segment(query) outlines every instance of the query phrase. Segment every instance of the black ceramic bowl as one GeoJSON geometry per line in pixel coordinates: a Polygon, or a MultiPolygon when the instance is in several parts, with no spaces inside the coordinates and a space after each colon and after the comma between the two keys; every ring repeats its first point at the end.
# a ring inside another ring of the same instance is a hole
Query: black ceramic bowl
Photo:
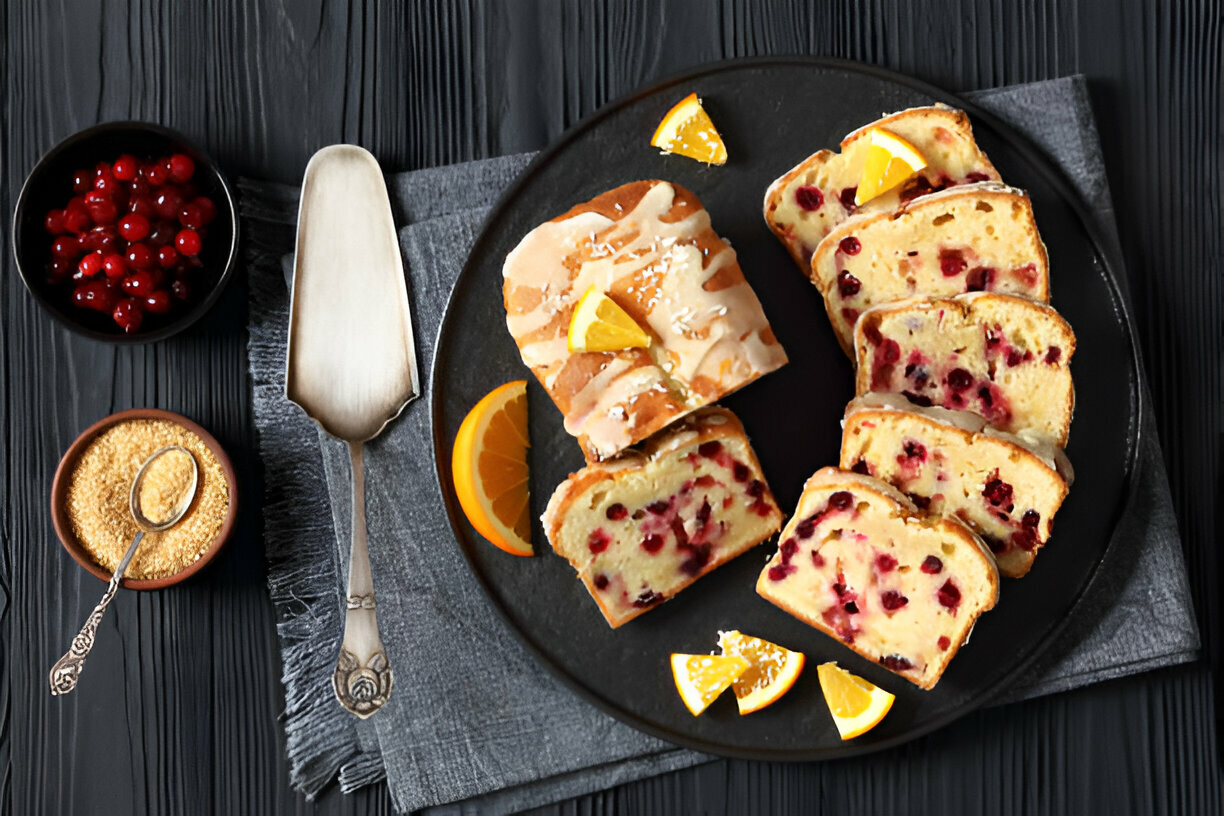
{"type": "Polygon", "coordinates": [[[72,135],[49,150],[32,169],[21,190],[14,213],[14,253],[20,275],[31,294],[49,314],[75,332],[99,340],[120,343],[142,343],[160,340],[182,331],[203,316],[217,300],[233,272],[238,244],[238,221],[232,192],[214,161],[175,131],[144,122],[111,122],[93,126],[72,135]],[[180,153],[189,156],[196,166],[191,182],[216,205],[216,217],[208,226],[200,256],[203,266],[192,272],[190,299],[175,303],[169,312],[160,315],[146,312],[139,330],[127,335],[108,314],[75,306],[72,302],[73,280],[52,284],[47,276],[53,238],[43,224],[48,211],[63,208],[74,194],[71,181],[76,170],[94,168],[100,161],[111,163],[125,152],[144,160],[180,153]]]}

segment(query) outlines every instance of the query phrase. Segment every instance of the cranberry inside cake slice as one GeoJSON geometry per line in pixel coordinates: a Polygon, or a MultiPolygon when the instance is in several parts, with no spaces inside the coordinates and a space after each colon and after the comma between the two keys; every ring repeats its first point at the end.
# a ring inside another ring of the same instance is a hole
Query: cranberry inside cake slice
{"type": "Polygon", "coordinates": [[[999,574],[982,541],[961,522],[925,515],[893,488],[875,478],[827,467],[809,478],[795,513],[781,535],[779,549],[758,578],[757,593],[774,604],[844,643],[858,653],[927,690],[935,685],[981,613],[996,605],[999,574]]]}
{"type": "Polygon", "coordinates": [[[905,109],[864,126],[844,137],[839,154],[825,149],[812,155],[771,184],[765,196],[764,215],[772,231],[777,235],[806,275],[812,255],[827,233],[847,218],[866,213],[891,212],[901,203],[960,184],[999,180],[998,173],[974,140],[968,117],[963,112],[942,106],[905,109]],[[870,131],[878,126],[914,145],[928,162],[926,167],[900,186],[857,206],[856,195],[870,142],[870,131]]]}
{"type": "Polygon", "coordinates": [[[697,412],[648,441],[640,452],[632,450],[616,460],[590,465],[571,475],[554,493],[543,516],[544,528],[555,551],[571,563],[613,629],[667,600],[705,574],[772,535],[780,527],[782,518],[738,419],[724,408],[708,408],[697,412]]]}
{"type": "Polygon", "coordinates": [[[920,508],[931,513],[956,517],[970,526],[988,545],[1003,576],[1021,577],[1029,571],[1039,550],[1051,535],[1054,518],[1067,493],[1072,470],[1063,453],[1052,446],[989,430],[982,419],[974,414],[914,406],[898,395],[870,394],[850,402],[844,418],[840,464],[843,468],[874,476],[895,486],[920,508]]]}
{"type": "Polygon", "coordinates": [[[1069,363],[1075,350],[1075,336],[1067,322],[1051,307],[1022,298],[987,293],[946,298],[917,298],[879,307],[864,314],[855,332],[857,394],[876,392],[899,393],[915,404],[975,412],[996,428],[1013,433],[1029,433],[1062,449],[1066,446],[1074,405],[1074,392],[1069,363]]]}
{"type": "Polygon", "coordinates": [[[1026,193],[994,182],[961,186],[916,200],[894,213],[857,217],[841,224],[824,239],[812,259],[810,274],[825,300],[827,312],[843,348],[852,355],[851,336],[858,316],[872,306],[917,296],[949,296],[973,291],[1002,292],[1046,302],[1049,296],[1047,255],[1037,229],[1026,193]]]}

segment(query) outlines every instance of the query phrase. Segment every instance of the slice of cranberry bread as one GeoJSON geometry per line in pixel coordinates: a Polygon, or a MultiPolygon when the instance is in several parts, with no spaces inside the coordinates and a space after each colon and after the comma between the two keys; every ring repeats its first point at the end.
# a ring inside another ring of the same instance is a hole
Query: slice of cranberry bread
{"type": "Polygon", "coordinates": [[[554,550],[571,563],[613,629],[670,598],[708,572],[763,541],[779,529],[782,517],[739,420],[728,410],[712,406],[694,413],[647,441],[639,451],[631,449],[618,458],[588,466],[570,476],[553,494],[542,517],[544,530],[554,550]]]}
{"type": "Polygon", "coordinates": [[[842,223],[827,236],[812,258],[810,276],[824,298],[827,313],[844,350],[852,355],[851,338],[857,316],[872,306],[918,295],[947,296],[973,291],[1005,292],[1045,302],[1049,297],[1047,252],[1037,230],[1028,196],[1022,191],[994,183],[965,185],[918,199],[893,213],[856,217],[842,223]]]}
{"type": "Polygon", "coordinates": [[[959,518],[980,535],[992,551],[1001,575],[1020,578],[1030,570],[1038,551],[1049,538],[1055,516],[1068,491],[1072,470],[1063,453],[1051,445],[994,430],[980,417],[968,412],[915,406],[897,394],[869,394],[851,401],[844,417],[840,467],[870,475],[892,484],[921,508],[931,513],[959,518]]]}
{"type": "Polygon", "coordinates": [[[647,437],[692,410],[707,405],[783,365],[788,360],[729,244],[713,231],[709,213],[690,190],[664,181],[645,180],[619,186],[531,230],[505,258],[503,288],[507,326],[523,358],[563,414],[565,431],[576,437],[590,462],[605,459],[647,437]],[[649,347],[603,352],[570,352],[567,331],[579,299],[592,285],[610,297],[652,338],[649,347]]]}
{"type": "Polygon", "coordinates": [[[795,513],[781,535],[780,548],[758,577],[757,593],[799,619],[839,639],[856,652],[926,689],[932,689],[982,613],[995,605],[998,595],[998,572],[986,546],[968,527],[956,520],[924,514],[891,486],[872,477],[826,467],[808,479],[795,513]]]}
{"type": "Polygon", "coordinates": [[[879,392],[900,393],[917,405],[973,411],[1001,430],[1014,433],[1025,432],[1065,449],[1074,407],[1074,390],[1070,367],[1076,341],[1071,326],[1051,307],[1028,299],[988,293],[977,293],[947,298],[916,298],[872,308],[859,319],[854,338],[857,365],[855,393],[879,392]]]}
{"type": "Polygon", "coordinates": [[[857,213],[892,212],[900,203],[959,184],[1000,179],[999,174],[977,145],[967,116],[962,112],[942,105],[907,109],[868,124],[847,135],[841,142],[841,153],[821,149],[771,184],[765,195],[764,218],[806,275],[813,252],[828,232],[845,219],[857,213]],[[926,160],[928,166],[900,186],[856,207],[855,197],[870,142],[870,131],[878,126],[912,143],[926,160]]]}

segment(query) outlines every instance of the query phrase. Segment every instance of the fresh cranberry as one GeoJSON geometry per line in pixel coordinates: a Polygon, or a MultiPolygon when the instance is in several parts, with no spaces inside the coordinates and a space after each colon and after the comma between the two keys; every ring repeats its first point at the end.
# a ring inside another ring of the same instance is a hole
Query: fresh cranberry
{"type": "Polygon", "coordinates": [[[817,518],[814,516],[804,520],[797,525],[795,531],[797,536],[801,539],[805,540],[809,538],[813,535],[816,526],[817,518]]]}
{"type": "Polygon", "coordinates": [[[950,639],[946,636],[940,636],[937,641],[937,646],[940,651],[946,651],[950,647],[951,643],[950,639]]]}
{"type": "Polygon", "coordinates": [[[171,285],[170,290],[173,297],[178,300],[185,301],[189,299],[191,295],[191,288],[187,281],[179,279],[174,281],[171,285]]]}
{"type": "Polygon", "coordinates": [[[111,253],[103,257],[103,269],[107,277],[113,279],[119,279],[123,277],[127,274],[128,270],[127,264],[123,256],[117,253],[111,253]]]}
{"type": "Polygon", "coordinates": [[[135,269],[146,269],[153,265],[154,261],[154,256],[152,250],[146,245],[142,243],[133,243],[128,248],[126,256],[128,264],[135,269]]]}
{"type": "Polygon", "coordinates": [[[886,611],[893,612],[905,606],[908,602],[908,598],[897,591],[885,591],[881,596],[881,602],[882,606],[886,611]]]}
{"type": "Polygon", "coordinates": [[[170,269],[177,263],[180,257],[178,253],[172,246],[166,245],[159,248],[157,254],[157,261],[159,266],[163,269],[170,269]]]}
{"type": "Polygon", "coordinates": [[[642,539],[641,546],[648,553],[656,553],[664,546],[664,540],[663,536],[656,534],[649,534],[642,539]]]}
{"type": "Polygon", "coordinates": [[[914,667],[911,661],[901,655],[891,654],[879,658],[880,665],[892,671],[905,671],[914,667]]]}
{"type": "Polygon", "coordinates": [[[130,213],[137,214],[147,219],[152,219],[158,216],[156,205],[152,196],[148,195],[133,195],[129,202],[128,208],[130,213]]]}
{"type": "Polygon", "coordinates": [[[839,250],[843,253],[849,255],[857,255],[861,250],[861,243],[855,236],[848,236],[839,242],[839,250]]]}
{"type": "Polygon", "coordinates": [[[119,232],[126,241],[133,242],[141,241],[149,234],[150,228],[149,220],[145,216],[130,212],[119,221],[119,232]]]}
{"type": "Polygon", "coordinates": [[[1022,515],[1021,523],[1023,528],[1035,532],[1038,528],[1040,521],[1040,514],[1033,509],[1029,509],[1022,515]]]}
{"type": "Polygon", "coordinates": [[[154,292],[154,280],[152,274],[146,270],[137,270],[123,280],[122,287],[125,293],[140,298],[147,298],[154,292]]]}
{"type": "Polygon", "coordinates": [[[52,255],[56,257],[67,258],[72,258],[77,256],[80,251],[80,244],[77,238],[71,235],[60,235],[52,242],[51,249],[52,255]]]}
{"type": "Polygon", "coordinates": [[[943,276],[948,277],[953,277],[962,274],[968,265],[959,250],[943,250],[939,253],[940,267],[943,276]]]}
{"type": "Polygon", "coordinates": [[[1044,359],[1047,364],[1054,365],[1060,361],[1062,351],[1060,347],[1054,346],[1050,346],[1044,359]]]}
{"type": "Polygon", "coordinates": [[[116,303],[112,312],[112,317],[117,325],[129,334],[138,331],[143,319],[143,308],[140,302],[132,298],[126,298],[116,303]]]}
{"type": "Polygon", "coordinates": [[[162,314],[167,312],[171,309],[172,303],[169,292],[163,289],[157,289],[145,298],[144,303],[144,307],[147,312],[158,314],[162,314]]]}
{"type": "Polygon", "coordinates": [[[895,557],[887,553],[880,553],[876,559],[876,567],[879,572],[885,573],[890,572],[896,568],[898,563],[895,557]]]}
{"type": "Polygon", "coordinates": [[[177,219],[184,202],[182,194],[172,186],[164,189],[155,197],[154,201],[158,216],[165,219],[177,219]]]}
{"type": "Polygon", "coordinates": [[[955,392],[962,392],[969,389],[974,384],[974,378],[968,371],[962,368],[955,368],[950,371],[947,376],[947,385],[955,392]]]}
{"type": "Polygon", "coordinates": [[[179,208],[178,219],[179,223],[184,227],[192,229],[198,229],[204,226],[202,211],[195,203],[185,203],[179,208]]]}
{"type": "Polygon", "coordinates": [[[149,162],[143,166],[143,173],[149,184],[155,187],[159,187],[165,184],[169,179],[169,171],[159,162],[149,162]]]}
{"type": "Polygon", "coordinates": [[[916,441],[912,440],[906,440],[903,445],[903,453],[905,458],[911,460],[916,459],[920,462],[925,462],[927,458],[927,452],[924,446],[916,441]]]}
{"type": "Polygon", "coordinates": [[[92,187],[98,192],[112,194],[117,192],[119,185],[113,173],[111,166],[105,162],[101,162],[96,165],[94,179],[92,187]]]}
{"type": "Polygon", "coordinates": [[[201,196],[194,199],[193,204],[200,210],[204,225],[211,223],[215,218],[217,213],[216,206],[210,198],[201,196]]]}
{"type": "Polygon", "coordinates": [[[852,297],[858,294],[861,289],[861,281],[847,271],[844,270],[839,273],[837,278],[838,284],[838,291],[843,299],[852,297]]]}
{"type": "Polygon", "coordinates": [[[966,277],[966,291],[984,291],[989,287],[994,274],[994,270],[986,267],[976,267],[970,271],[966,277]]]}
{"type": "Polygon", "coordinates": [[[160,219],[153,223],[150,232],[144,241],[151,247],[159,249],[166,246],[173,246],[178,229],[178,225],[168,221],[160,219]]]}
{"type": "Polygon", "coordinates": [[[733,468],[733,476],[736,481],[741,483],[747,481],[751,472],[747,465],[742,463],[736,462],[733,468]]]}
{"type": "Polygon", "coordinates": [[[67,230],[64,221],[65,214],[63,210],[53,209],[47,212],[44,221],[44,226],[47,232],[53,235],[58,235],[63,233],[67,230]]]}
{"type": "Polygon", "coordinates": [[[668,501],[660,500],[649,504],[647,508],[652,514],[659,515],[666,513],[670,505],[668,501]]]}
{"type": "Polygon", "coordinates": [[[91,280],[78,285],[73,292],[73,301],[76,306],[83,308],[87,308],[102,312],[110,312],[114,306],[116,297],[113,291],[101,280],[91,280]]]}
{"type": "Polygon", "coordinates": [[[94,277],[103,270],[103,256],[97,252],[91,252],[82,257],[78,265],[78,270],[82,277],[94,277]]]}
{"type": "Polygon", "coordinates": [[[923,573],[928,574],[939,574],[943,568],[943,563],[941,559],[933,555],[929,555],[924,560],[920,568],[923,573]]]}
{"type": "Polygon", "coordinates": [[[605,551],[611,542],[611,537],[601,527],[591,532],[588,538],[588,548],[594,555],[605,551]]]}
{"type": "Polygon", "coordinates": [[[614,503],[607,508],[605,512],[606,517],[610,520],[617,521],[625,519],[628,515],[627,507],[620,503],[614,503]]]}
{"type": "Polygon", "coordinates": [[[853,495],[848,491],[838,491],[830,495],[828,502],[829,508],[839,511],[845,511],[851,508],[853,504],[853,495]]]}
{"type": "Polygon", "coordinates": [[[865,459],[859,459],[851,468],[852,472],[853,472],[865,475],[870,475],[870,468],[865,459]]]}
{"type": "Polygon", "coordinates": [[[595,576],[593,580],[593,583],[597,590],[602,590],[606,589],[609,583],[607,576],[601,573],[595,576]]]}
{"type": "Polygon", "coordinates": [[[805,211],[812,211],[818,209],[823,205],[824,199],[823,195],[817,187],[813,186],[804,186],[797,189],[795,193],[795,199],[797,204],[805,211]]]}
{"type": "Polygon", "coordinates": [[[112,171],[114,178],[123,181],[131,181],[139,175],[140,164],[137,158],[129,154],[124,154],[116,159],[112,167],[112,171]]]}
{"type": "Polygon", "coordinates": [[[857,190],[857,186],[844,188],[839,195],[839,200],[843,207],[847,212],[851,212],[857,208],[856,200],[857,190]]]}
{"type": "Polygon", "coordinates": [[[175,239],[175,247],[181,254],[189,256],[194,256],[198,254],[202,247],[202,242],[198,232],[193,230],[185,229],[178,233],[175,239]]]}
{"type": "Polygon", "coordinates": [[[70,259],[59,257],[53,257],[48,266],[48,278],[53,283],[57,283],[70,276],[75,266],[70,259]]]}
{"type": "Polygon", "coordinates": [[[93,188],[93,186],[96,175],[94,171],[79,170],[74,173],[72,181],[72,186],[74,193],[82,194],[93,188]]]}
{"type": "Polygon", "coordinates": [[[190,157],[183,154],[174,154],[168,160],[170,176],[175,181],[181,184],[186,182],[191,179],[195,168],[193,160],[190,157]]]}
{"type": "Polygon", "coordinates": [[[950,578],[940,588],[936,594],[941,605],[954,611],[959,605],[961,599],[961,595],[959,590],[950,578]]]}
{"type": "Polygon", "coordinates": [[[1013,493],[1013,489],[1011,485],[997,478],[993,478],[986,483],[982,491],[982,495],[993,505],[997,507],[1008,505],[1012,502],[1013,493]]]}
{"type": "Polygon", "coordinates": [[[880,346],[880,359],[883,364],[888,365],[897,363],[900,359],[901,354],[898,342],[892,339],[888,339],[880,346]]]}

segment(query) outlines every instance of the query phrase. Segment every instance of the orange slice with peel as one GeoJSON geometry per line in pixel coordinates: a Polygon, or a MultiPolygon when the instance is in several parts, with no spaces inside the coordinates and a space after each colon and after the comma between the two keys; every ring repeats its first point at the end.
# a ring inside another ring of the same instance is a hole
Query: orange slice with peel
{"type": "Polygon", "coordinates": [[[567,347],[570,352],[598,352],[617,351],[630,348],[643,348],[650,345],[651,338],[632,317],[607,295],[594,286],[590,286],[579,300],[572,316],[567,335],[567,347]]]}
{"type": "Polygon", "coordinates": [[[745,658],[738,656],[672,654],[670,661],[674,681],[683,702],[694,716],[699,715],[739,677],[749,669],[749,663],[745,658]]]}
{"type": "Polygon", "coordinates": [[[719,645],[723,654],[743,657],[749,661],[749,669],[737,678],[732,684],[741,716],[763,709],[770,705],[789,691],[802,671],[805,661],[804,653],[792,651],[763,639],[746,635],[734,630],[719,633],[719,645]]]}
{"type": "Polygon", "coordinates": [[[862,173],[855,195],[855,204],[860,205],[894,188],[927,166],[926,160],[914,145],[899,136],[881,128],[872,128],[869,132],[869,144],[862,173]]]}
{"type": "Polygon", "coordinates": [[[833,662],[818,665],[818,676],[825,699],[842,739],[848,740],[861,735],[877,725],[889,711],[895,698],[892,694],[839,667],[833,662]]]}
{"type": "Polygon", "coordinates": [[[498,387],[481,399],[464,418],[456,437],[452,454],[452,477],[461,507],[474,528],[494,545],[511,554],[525,556],[534,554],[530,538],[530,516],[526,451],[529,446],[527,420],[526,380],[516,380],[498,387]]]}
{"type": "Polygon", "coordinates": [[[659,124],[651,139],[651,145],[660,148],[665,152],[681,155],[709,164],[724,165],[727,159],[726,147],[720,135],[698,97],[695,91],[671,108],[659,124]]]}

